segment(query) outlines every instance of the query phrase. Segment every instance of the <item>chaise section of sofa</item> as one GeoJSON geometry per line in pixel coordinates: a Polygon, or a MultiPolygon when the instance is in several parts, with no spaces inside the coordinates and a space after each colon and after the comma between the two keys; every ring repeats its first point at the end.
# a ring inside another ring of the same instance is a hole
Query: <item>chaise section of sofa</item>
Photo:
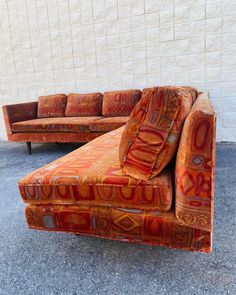
{"type": "Polygon", "coordinates": [[[119,163],[119,155],[118,148],[123,129],[123,126],[94,140],[75,151],[33,172],[20,180],[19,187],[23,200],[27,204],[26,215],[28,226],[33,229],[68,232],[110,238],[110,239],[144,243],[154,245],[161,245],[178,248],[206,252],[210,252],[211,233],[195,229],[179,224],[175,216],[173,205],[173,171],[170,167],[156,177],[148,181],[139,180],[122,174],[119,163]]]}
{"type": "Polygon", "coordinates": [[[19,183],[20,191],[24,201],[31,204],[49,204],[53,203],[57,204],[86,205],[91,205],[116,206],[126,208],[148,210],[169,211],[172,204],[172,175],[170,169],[166,169],[158,176],[149,181],[138,180],[129,176],[122,174],[119,163],[118,150],[120,140],[123,130],[123,126],[94,140],[73,152],[37,170],[23,178],[19,183]]]}

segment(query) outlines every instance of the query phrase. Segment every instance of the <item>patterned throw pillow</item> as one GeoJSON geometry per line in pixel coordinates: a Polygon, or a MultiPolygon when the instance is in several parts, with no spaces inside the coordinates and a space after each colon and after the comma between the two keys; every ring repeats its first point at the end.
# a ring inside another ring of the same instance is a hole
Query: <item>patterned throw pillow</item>
{"type": "Polygon", "coordinates": [[[38,99],[38,118],[60,117],[64,117],[65,116],[65,112],[67,101],[67,95],[63,94],[52,94],[54,95],[40,96],[38,99]]]}
{"type": "Polygon", "coordinates": [[[174,155],[177,149],[180,135],[184,121],[191,109],[191,107],[198,94],[197,90],[189,87],[173,87],[156,87],[146,92],[146,93],[135,107],[132,112],[124,130],[120,144],[120,148],[119,153],[121,166],[123,173],[138,179],[147,180],[159,174],[170,161],[174,155]]]}
{"type": "Polygon", "coordinates": [[[66,116],[74,117],[79,116],[101,116],[102,100],[102,94],[100,93],[79,94],[75,94],[71,93],[73,94],[68,94],[68,100],[66,110],[66,116]]]}
{"type": "Polygon", "coordinates": [[[140,90],[127,90],[123,91],[119,91],[105,92],[103,97],[103,101],[102,112],[103,116],[129,116],[134,107],[140,99],[142,94],[140,90]]]}

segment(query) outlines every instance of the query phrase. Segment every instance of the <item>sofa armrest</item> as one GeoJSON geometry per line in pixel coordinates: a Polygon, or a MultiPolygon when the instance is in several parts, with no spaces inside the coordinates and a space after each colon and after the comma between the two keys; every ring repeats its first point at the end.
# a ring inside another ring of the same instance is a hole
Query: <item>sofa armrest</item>
{"type": "Polygon", "coordinates": [[[10,105],[6,105],[2,106],[3,114],[4,117],[7,134],[12,134],[12,124],[17,122],[24,121],[37,118],[37,114],[38,102],[28,102],[26,103],[14,104],[10,105]]]}
{"type": "Polygon", "coordinates": [[[215,148],[216,136],[215,131],[216,119],[215,114],[210,102],[208,94],[203,93],[200,94],[192,108],[190,113],[185,121],[177,154],[175,175],[176,197],[176,217],[180,223],[197,229],[208,231],[212,231],[213,227],[214,195],[214,181],[215,159],[215,148]]]}

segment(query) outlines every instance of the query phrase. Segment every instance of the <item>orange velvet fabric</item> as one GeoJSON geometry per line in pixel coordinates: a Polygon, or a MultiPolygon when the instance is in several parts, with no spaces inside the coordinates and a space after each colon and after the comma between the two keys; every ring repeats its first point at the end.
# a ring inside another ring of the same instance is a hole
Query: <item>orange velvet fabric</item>
{"type": "Polygon", "coordinates": [[[173,157],[178,147],[179,139],[184,121],[190,111],[193,102],[198,92],[194,89],[190,91],[190,87],[157,87],[150,90],[146,93],[135,107],[131,114],[128,122],[125,127],[120,144],[120,160],[123,173],[139,179],[147,180],[159,174],[170,161],[173,157]]]}
{"type": "Polygon", "coordinates": [[[52,94],[54,95],[40,96],[38,99],[38,118],[42,118],[59,117],[64,117],[65,115],[66,106],[67,102],[67,95],[63,94],[52,94]]]}
{"type": "Polygon", "coordinates": [[[51,142],[57,142],[64,143],[68,142],[85,143],[90,141],[104,134],[104,132],[91,132],[85,131],[83,132],[33,132],[35,133],[29,132],[21,132],[10,134],[8,134],[8,139],[9,141],[22,142],[40,142],[44,143],[51,142]]]}
{"type": "Polygon", "coordinates": [[[46,205],[29,205],[26,209],[26,217],[28,225],[31,229],[35,229],[51,231],[63,231],[76,234],[89,235],[117,240],[178,248],[180,249],[205,252],[211,252],[211,233],[182,225],[179,224],[175,217],[174,212],[165,212],[141,210],[127,209],[102,206],[87,206],[81,205],[77,206],[65,205],[57,205],[50,204],[46,205]]]}
{"type": "Polygon", "coordinates": [[[47,118],[37,119],[25,121],[14,123],[12,125],[12,130],[15,132],[81,132],[90,131],[90,124],[95,121],[101,118],[102,117],[96,116],[92,117],[69,117],[51,118],[47,118]]]}
{"type": "Polygon", "coordinates": [[[185,121],[177,154],[175,178],[176,180],[176,214],[178,221],[191,227],[208,231],[212,231],[213,227],[214,176],[215,158],[215,143],[216,139],[215,132],[215,114],[207,94],[203,92],[197,99],[197,100],[193,106],[190,113],[185,121]]]}
{"type": "Polygon", "coordinates": [[[54,203],[80,204],[93,205],[116,206],[127,208],[146,209],[153,210],[168,211],[172,204],[172,174],[169,170],[165,170],[158,176],[149,181],[141,181],[122,174],[120,170],[118,149],[121,136],[123,131],[123,126],[96,139],[73,152],[37,170],[20,180],[19,185],[21,194],[25,202],[37,204],[54,203]]]}
{"type": "Polygon", "coordinates": [[[134,107],[140,99],[142,94],[140,90],[123,90],[121,91],[117,91],[105,92],[103,96],[102,115],[105,116],[129,116],[134,107]]]}
{"type": "Polygon", "coordinates": [[[37,114],[38,102],[28,102],[26,103],[15,104],[9,105],[5,105],[2,107],[3,113],[6,129],[8,135],[10,135],[13,133],[12,130],[12,124],[16,122],[24,121],[25,120],[29,120],[37,118],[37,114]]]}
{"type": "Polygon", "coordinates": [[[68,98],[65,115],[68,116],[72,117],[81,116],[101,116],[102,112],[102,97],[103,97],[101,93],[96,93],[82,94],[70,93],[72,94],[68,94],[68,98]]]}
{"type": "Polygon", "coordinates": [[[129,118],[128,116],[122,116],[120,117],[108,117],[102,118],[91,123],[90,125],[90,129],[91,131],[100,132],[106,132],[114,130],[126,124],[129,118]]]}

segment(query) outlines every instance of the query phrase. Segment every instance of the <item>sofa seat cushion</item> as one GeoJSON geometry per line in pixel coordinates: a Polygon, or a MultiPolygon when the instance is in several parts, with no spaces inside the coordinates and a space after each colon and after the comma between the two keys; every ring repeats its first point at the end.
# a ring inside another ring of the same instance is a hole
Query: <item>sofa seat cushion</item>
{"type": "Polygon", "coordinates": [[[12,130],[15,132],[79,132],[90,131],[89,127],[92,122],[101,118],[101,117],[97,116],[95,117],[70,117],[52,118],[48,118],[36,119],[25,121],[19,122],[12,124],[12,130]]]}
{"type": "Polygon", "coordinates": [[[178,147],[179,139],[184,121],[191,109],[194,100],[197,95],[197,91],[188,87],[155,87],[147,92],[137,104],[133,110],[125,127],[120,144],[120,160],[123,173],[124,173],[139,179],[147,180],[159,174],[170,161],[173,157],[178,147]]]}
{"type": "Polygon", "coordinates": [[[167,211],[170,209],[172,202],[172,174],[170,170],[165,170],[158,176],[149,181],[142,181],[122,174],[119,163],[119,158],[118,149],[123,127],[122,127],[97,138],[69,154],[33,172],[22,179],[19,183],[19,187],[24,201],[28,203],[35,204],[55,203],[56,204],[75,204],[94,205],[117,206],[127,208],[145,209],[167,211]]]}
{"type": "Polygon", "coordinates": [[[100,93],[96,93],[82,94],[70,93],[72,94],[68,94],[68,101],[67,103],[65,115],[70,117],[81,116],[101,116],[102,110],[102,94],[100,93]]]}
{"type": "Polygon", "coordinates": [[[65,116],[65,112],[67,103],[67,95],[63,94],[52,94],[54,95],[40,96],[38,99],[38,115],[37,113],[38,118],[44,118],[57,117],[61,117],[65,116]]]}
{"type": "Polygon", "coordinates": [[[125,117],[106,117],[95,121],[90,124],[90,129],[91,131],[100,132],[105,132],[114,130],[126,124],[129,118],[128,116],[123,116],[125,117]]]}
{"type": "Polygon", "coordinates": [[[140,99],[141,98],[142,92],[141,91],[136,89],[137,90],[129,90],[115,91],[105,92],[103,96],[102,113],[103,116],[129,116],[134,107],[140,99]]]}

